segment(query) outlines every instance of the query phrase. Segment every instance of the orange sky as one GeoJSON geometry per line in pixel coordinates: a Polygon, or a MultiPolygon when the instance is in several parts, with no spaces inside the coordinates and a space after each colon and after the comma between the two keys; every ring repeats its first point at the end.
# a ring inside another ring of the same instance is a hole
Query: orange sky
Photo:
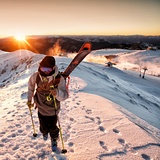
{"type": "Polygon", "coordinates": [[[20,33],[28,35],[131,35],[135,34],[146,35],[160,35],[160,0],[0,0],[0,37],[11,36],[20,33]]]}

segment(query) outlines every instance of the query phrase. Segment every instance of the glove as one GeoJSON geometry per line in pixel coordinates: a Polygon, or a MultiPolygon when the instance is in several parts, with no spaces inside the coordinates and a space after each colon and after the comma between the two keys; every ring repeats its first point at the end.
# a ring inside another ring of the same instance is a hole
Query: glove
{"type": "Polygon", "coordinates": [[[57,90],[56,89],[52,89],[51,92],[52,96],[54,96],[54,98],[57,94],[57,90]]]}
{"type": "Polygon", "coordinates": [[[33,105],[30,100],[29,102],[28,100],[27,105],[30,109],[31,108],[34,107],[34,103],[33,105]]]}

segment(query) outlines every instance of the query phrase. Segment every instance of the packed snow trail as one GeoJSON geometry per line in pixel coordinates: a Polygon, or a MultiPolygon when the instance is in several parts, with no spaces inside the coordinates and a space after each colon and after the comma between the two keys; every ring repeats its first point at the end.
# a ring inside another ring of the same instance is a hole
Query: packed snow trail
{"type": "MultiPolygon", "coordinates": [[[[72,160],[76,159],[78,160],[109,159],[114,159],[118,158],[125,159],[136,159],[146,157],[154,158],[159,156],[159,143],[151,137],[143,130],[130,121],[129,122],[128,118],[118,111],[115,104],[99,96],[80,92],[87,84],[81,79],[72,76],[70,87],[70,98],[62,103],[62,108],[60,114],[60,118],[63,131],[63,136],[68,153],[64,155],[62,154],[55,154],[51,151],[50,144],[50,140],[44,142],[38,127],[39,125],[36,109],[33,113],[33,116],[38,136],[34,138],[28,107],[26,105],[26,96],[27,86],[23,75],[23,82],[19,78],[19,83],[12,84],[7,87],[2,89],[3,93],[8,92],[10,96],[8,98],[4,96],[3,98],[2,109],[4,112],[2,118],[4,120],[1,126],[1,130],[0,134],[1,138],[0,147],[2,147],[1,152],[0,150],[1,159],[40,159],[38,160],[47,159],[72,160]],[[15,95],[20,95],[16,97],[15,95]],[[139,138],[137,138],[137,134],[139,138]]],[[[62,142],[58,142],[60,148],[62,142]]]]}

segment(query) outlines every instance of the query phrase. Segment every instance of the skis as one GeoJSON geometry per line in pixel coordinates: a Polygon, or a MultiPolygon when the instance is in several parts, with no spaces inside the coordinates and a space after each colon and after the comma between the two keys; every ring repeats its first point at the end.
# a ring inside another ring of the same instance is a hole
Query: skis
{"type": "Polygon", "coordinates": [[[63,77],[67,78],[71,73],[80,63],[91,51],[92,44],[89,42],[85,42],[80,49],[77,54],[66,69],[62,74],[63,77]]]}

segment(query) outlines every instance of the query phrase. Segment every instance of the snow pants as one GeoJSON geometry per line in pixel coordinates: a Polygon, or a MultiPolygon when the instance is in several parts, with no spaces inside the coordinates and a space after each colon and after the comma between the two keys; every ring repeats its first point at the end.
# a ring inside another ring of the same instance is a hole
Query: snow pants
{"type": "Polygon", "coordinates": [[[49,133],[52,140],[54,140],[58,139],[59,135],[59,128],[57,126],[57,115],[51,116],[45,116],[38,112],[38,116],[40,124],[40,131],[43,135],[43,136],[49,133]]]}

